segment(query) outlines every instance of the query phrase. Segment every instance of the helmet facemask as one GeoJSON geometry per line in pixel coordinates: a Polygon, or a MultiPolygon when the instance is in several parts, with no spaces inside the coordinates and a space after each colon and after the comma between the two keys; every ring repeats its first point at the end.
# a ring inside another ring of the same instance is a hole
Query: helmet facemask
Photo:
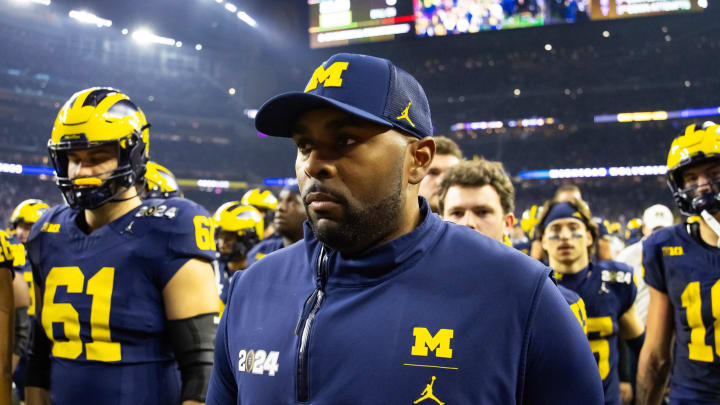
{"type": "Polygon", "coordinates": [[[74,209],[94,209],[98,208],[106,203],[111,202],[128,189],[134,187],[144,174],[146,158],[145,152],[146,146],[138,132],[134,132],[122,138],[113,141],[89,142],[84,134],[73,135],[67,140],[48,145],[50,156],[56,172],[56,182],[69,206],[74,209]],[[114,144],[117,149],[117,155],[118,165],[105,179],[99,178],[107,173],[103,173],[86,179],[98,179],[102,182],[96,185],[78,184],[82,178],[70,178],[68,173],[69,153],[76,150],[85,150],[108,144],[114,144]]]}
{"type": "MultiPolygon", "coordinates": [[[[234,233],[237,235],[237,239],[234,243],[231,253],[225,253],[219,252],[219,260],[223,262],[230,262],[244,259],[251,248],[259,242],[259,238],[254,229],[247,229],[239,233],[234,233]]],[[[218,227],[216,230],[216,240],[219,240],[220,232],[230,232],[218,227]]]]}
{"type": "Polygon", "coordinates": [[[716,157],[707,157],[700,154],[695,156],[687,163],[680,166],[668,173],[668,178],[667,183],[682,214],[689,216],[700,215],[703,211],[707,211],[710,215],[714,215],[720,211],[720,178],[711,179],[707,185],[703,185],[703,187],[709,187],[710,190],[699,194],[697,190],[701,187],[697,185],[686,187],[682,175],[685,170],[702,164],[713,163],[720,166],[720,158],[716,157]]]}

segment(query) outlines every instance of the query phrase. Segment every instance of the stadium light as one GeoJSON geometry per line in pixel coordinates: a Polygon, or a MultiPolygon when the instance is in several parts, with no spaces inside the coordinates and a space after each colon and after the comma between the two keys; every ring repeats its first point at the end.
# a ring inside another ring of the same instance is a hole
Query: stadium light
{"type": "Polygon", "coordinates": [[[712,116],[720,115],[720,107],[710,107],[706,108],[692,108],[683,110],[669,111],[639,112],[597,115],[593,118],[595,123],[635,122],[642,121],[655,121],[671,119],[681,119],[712,116]]]}
{"type": "Polygon", "coordinates": [[[582,178],[615,177],[638,176],[661,176],[667,174],[667,167],[664,165],[657,165],[653,166],[636,166],[614,167],[578,168],[554,169],[521,171],[517,176],[521,180],[539,179],[559,179],[582,178]]]}
{"type": "Polygon", "coordinates": [[[530,118],[524,118],[515,120],[501,121],[483,121],[459,123],[453,124],[449,129],[453,131],[468,130],[481,130],[502,128],[505,126],[512,128],[519,127],[521,128],[526,127],[539,127],[547,125],[552,125],[556,123],[556,120],[552,117],[532,117],[530,118]]]}
{"type": "Polygon", "coordinates": [[[124,35],[127,35],[129,32],[127,28],[123,28],[121,32],[123,36],[124,35]]]}
{"type": "Polygon", "coordinates": [[[155,35],[155,34],[150,31],[146,29],[137,29],[132,34],[132,38],[140,44],[145,45],[151,43],[153,43],[170,46],[175,46],[176,42],[174,39],[155,35]]]}
{"type": "Polygon", "coordinates": [[[70,17],[76,20],[81,23],[95,25],[100,28],[101,27],[112,27],[112,21],[110,20],[101,18],[93,14],[86,11],[71,10],[68,14],[70,17]]]}
{"type": "Polygon", "coordinates": [[[225,7],[225,9],[233,13],[237,12],[237,6],[231,3],[226,3],[224,7],[225,7]]]}
{"type": "Polygon", "coordinates": [[[13,0],[12,2],[16,4],[16,5],[23,6],[31,4],[39,4],[44,6],[48,6],[51,4],[51,0],[13,0]]]}
{"type": "Polygon", "coordinates": [[[195,45],[195,50],[197,51],[201,51],[203,48],[202,44],[199,44],[199,43],[195,45]]]}
{"type": "Polygon", "coordinates": [[[236,13],[237,17],[237,18],[241,20],[250,26],[254,28],[257,26],[257,22],[245,12],[244,11],[240,11],[236,13]]]}
{"type": "Polygon", "coordinates": [[[283,187],[281,186],[297,185],[298,183],[296,178],[294,177],[289,177],[287,178],[265,178],[263,182],[265,186],[278,186],[283,187]]]}

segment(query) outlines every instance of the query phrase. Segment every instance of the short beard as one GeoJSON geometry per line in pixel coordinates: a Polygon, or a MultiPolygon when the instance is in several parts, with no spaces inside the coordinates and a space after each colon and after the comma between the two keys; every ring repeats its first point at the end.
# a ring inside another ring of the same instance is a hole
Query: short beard
{"type": "Polygon", "coordinates": [[[401,213],[404,202],[402,195],[402,166],[401,164],[397,183],[390,195],[365,208],[355,208],[346,203],[343,221],[336,227],[318,227],[306,206],[307,217],[316,238],[332,249],[349,254],[355,254],[375,245],[397,230],[402,216],[401,213]]]}

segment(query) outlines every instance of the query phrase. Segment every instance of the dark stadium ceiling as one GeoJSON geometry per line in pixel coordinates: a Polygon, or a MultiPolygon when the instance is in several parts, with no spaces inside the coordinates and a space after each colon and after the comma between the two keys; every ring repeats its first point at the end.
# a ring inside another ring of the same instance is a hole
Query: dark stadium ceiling
{"type": "Polygon", "coordinates": [[[280,44],[280,39],[287,45],[288,38],[306,46],[307,38],[297,34],[307,30],[306,4],[302,1],[284,0],[192,0],[188,1],[156,0],[97,1],[85,0],[52,0],[50,9],[67,17],[70,10],[86,11],[102,18],[112,20],[112,29],[119,31],[126,27],[130,32],[140,27],[145,27],[157,35],[174,38],[187,44],[200,43],[210,46],[217,50],[237,50],[236,46],[246,41],[264,41],[280,44]],[[239,12],[243,11],[257,22],[257,26],[253,28],[239,19],[236,12],[230,12],[225,6],[229,3],[239,12]]]}

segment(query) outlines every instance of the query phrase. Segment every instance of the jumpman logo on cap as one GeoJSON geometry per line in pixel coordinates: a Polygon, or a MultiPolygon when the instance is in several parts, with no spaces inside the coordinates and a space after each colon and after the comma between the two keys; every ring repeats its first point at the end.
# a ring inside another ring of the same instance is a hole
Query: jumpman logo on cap
{"type": "Polygon", "coordinates": [[[396,119],[404,119],[408,121],[412,127],[415,127],[415,124],[410,120],[409,115],[409,109],[412,103],[410,101],[407,106],[403,111],[400,116],[396,117],[396,119]]]}

